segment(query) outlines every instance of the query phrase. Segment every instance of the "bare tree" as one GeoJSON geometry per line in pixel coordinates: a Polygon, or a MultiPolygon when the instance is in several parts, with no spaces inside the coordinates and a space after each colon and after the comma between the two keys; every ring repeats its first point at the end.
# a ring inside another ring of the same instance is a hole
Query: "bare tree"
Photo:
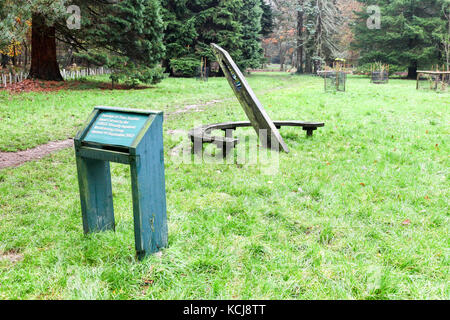
{"type": "Polygon", "coordinates": [[[297,73],[302,73],[304,72],[303,67],[303,58],[304,52],[303,54],[304,44],[304,12],[303,8],[304,0],[298,0],[297,15],[297,60],[296,65],[297,69],[297,73]]]}
{"type": "Polygon", "coordinates": [[[289,56],[292,65],[295,61],[293,54],[295,55],[296,39],[296,0],[272,0],[271,3],[274,9],[275,27],[273,37],[277,45],[280,61],[280,70],[284,71],[286,62],[289,56]]]}
{"type": "Polygon", "coordinates": [[[448,33],[444,34],[441,41],[443,46],[446,59],[446,63],[447,71],[450,71],[450,9],[448,6],[447,9],[444,5],[443,10],[444,17],[447,19],[447,23],[448,33]]]}

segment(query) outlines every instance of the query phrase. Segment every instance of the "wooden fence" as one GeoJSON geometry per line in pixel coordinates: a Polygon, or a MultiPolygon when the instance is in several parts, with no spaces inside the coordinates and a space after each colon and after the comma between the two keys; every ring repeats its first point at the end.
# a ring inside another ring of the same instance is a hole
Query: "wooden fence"
{"type": "MultiPolygon", "coordinates": [[[[92,68],[77,70],[71,70],[61,69],[60,71],[62,76],[64,80],[74,80],[91,76],[103,75],[110,74],[112,70],[102,67],[98,68],[92,68]]],[[[21,71],[20,73],[16,73],[14,74],[10,73],[6,74],[0,74],[0,87],[5,87],[14,83],[18,83],[28,78],[28,72],[21,71]]]]}

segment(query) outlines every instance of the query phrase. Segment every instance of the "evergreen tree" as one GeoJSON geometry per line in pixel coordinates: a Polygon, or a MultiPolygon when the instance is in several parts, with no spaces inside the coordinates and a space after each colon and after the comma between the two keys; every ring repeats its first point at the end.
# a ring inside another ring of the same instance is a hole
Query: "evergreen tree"
{"type": "Polygon", "coordinates": [[[260,0],[260,5],[263,12],[261,18],[261,34],[263,37],[267,37],[273,32],[274,26],[274,20],[272,7],[263,0],[260,0]]]}
{"type": "Polygon", "coordinates": [[[450,5],[444,3],[442,9],[443,14],[447,21],[447,32],[445,29],[445,25],[441,30],[437,30],[438,34],[439,39],[440,38],[442,46],[442,50],[445,62],[446,62],[446,67],[447,71],[450,71],[450,5]]]}
{"type": "Polygon", "coordinates": [[[244,43],[242,50],[242,60],[240,61],[240,65],[243,70],[250,68],[259,68],[263,60],[263,51],[261,45],[260,35],[262,30],[261,25],[262,16],[263,12],[261,8],[261,0],[245,0],[242,8],[240,12],[240,21],[242,25],[242,39],[244,43]]]}
{"type": "Polygon", "coordinates": [[[23,39],[25,32],[27,29],[25,22],[20,17],[15,15],[15,2],[11,0],[0,0],[0,63],[1,67],[5,68],[10,60],[10,54],[9,52],[12,44],[20,43],[18,42],[23,39]]]}
{"type": "Polygon", "coordinates": [[[58,65],[56,59],[56,36],[55,21],[65,15],[65,8],[66,0],[58,0],[54,1],[46,0],[13,1],[9,0],[0,0],[0,7],[3,8],[0,12],[2,19],[0,22],[0,32],[3,36],[0,39],[0,46],[11,40],[21,42],[29,25],[24,22],[27,21],[32,23],[32,62],[30,72],[30,77],[48,80],[62,80],[58,65]]]}
{"type": "Polygon", "coordinates": [[[164,55],[163,34],[164,26],[160,12],[160,4],[158,0],[126,0],[113,5],[90,5],[86,8],[86,1],[79,1],[80,8],[84,5],[85,10],[92,13],[83,22],[83,39],[88,45],[89,50],[83,52],[77,57],[83,57],[90,63],[96,65],[106,65],[114,71],[112,78],[113,82],[124,78],[133,85],[139,82],[150,83],[157,83],[163,78],[162,69],[155,67],[162,59],[164,55]]]}
{"type": "Polygon", "coordinates": [[[296,65],[298,74],[302,74],[304,71],[303,66],[304,44],[304,12],[303,5],[305,0],[296,0],[298,1],[297,12],[297,60],[296,65]]]}
{"type": "Polygon", "coordinates": [[[306,72],[312,72],[312,61],[320,61],[322,62],[336,58],[340,51],[338,38],[340,35],[340,31],[342,24],[342,18],[335,0],[304,0],[301,9],[304,13],[305,41],[304,40],[306,60],[306,72]]]}
{"type": "Polygon", "coordinates": [[[217,43],[228,51],[240,68],[244,69],[250,65],[254,66],[261,58],[261,50],[257,48],[258,34],[261,30],[261,18],[262,14],[259,1],[253,0],[198,0],[194,1],[180,0],[163,0],[164,18],[167,25],[164,40],[167,51],[164,65],[168,71],[175,75],[182,76],[193,76],[200,64],[201,58],[206,58],[209,65],[215,58],[210,48],[210,43],[217,43]],[[244,29],[243,20],[247,24],[244,29]]]}
{"type": "MultiPolygon", "coordinates": [[[[106,64],[114,70],[113,80],[125,77],[134,83],[138,81],[147,82],[157,82],[162,76],[162,72],[154,68],[156,64],[162,57],[164,50],[162,43],[163,25],[161,18],[159,0],[127,0],[116,2],[105,0],[77,0],[73,1],[63,0],[34,0],[15,2],[8,0],[0,0],[2,7],[8,7],[7,15],[2,9],[0,15],[7,17],[0,22],[0,30],[17,38],[24,34],[14,21],[31,21],[32,29],[32,61],[30,73],[30,77],[48,80],[62,80],[56,58],[56,38],[67,43],[80,52],[82,56],[92,63],[106,64]],[[68,16],[66,5],[78,5],[81,10],[81,30],[71,30],[67,28],[66,20],[68,16]]],[[[5,36],[0,39],[0,45],[3,38],[9,39],[5,36]]]]}
{"type": "Polygon", "coordinates": [[[48,19],[44,14],[37,11],[32,11],[32,39],[31,44],[32,48],[31,59],[31,66],[29,74],[29,78],[35,78],[47,80],[63,81],[57,61],[56,46],[56,29],[53,23],[48,26],[48,19]]]}
{"type": "Polygon", "coordinates": [[[187,8],[189,0],[162,0],[163,14],[163,18],[166,26],[165,30],[164,41],[166,48],[166,55],[163,61],[163,66],[172,76],[176,72],[180,75],[194,75],[199,64],[199,56],[196,52],[195,47],[195,41],[197,34],[195,23],[195,19],[192,19],[192,12],[187,8]]]}
{"type": "Polygon", "coordinates": [[[0,0],[0,49],[4,48],[7,46],[20,35],[19,29],[17,30],[20,25],[16,19],[15,12],[15,6],[13,1],[7,0],[0,0]]]}
{"type": "Polygon", "coordinates": [[[444,63],[445,59],[442,50],[442,39],[448,31],[447,24],[443,8],[448,10],[450,0],[400,0],[396,1],[380,0],[358,0],[365,5],[362,12],[358,13],[359,21],[354,28],[355,38],[354,47],[361,50],[361,63],[367,63],[375,61],[408,67],[408,78],[416,78],[418,67],[426,68],[434,64],[444,63]],[[371,29],[367,27],[367,20],[369,16],[365,8],[370,5],[378,5],[381,9],[381,29],[371,29]]]}

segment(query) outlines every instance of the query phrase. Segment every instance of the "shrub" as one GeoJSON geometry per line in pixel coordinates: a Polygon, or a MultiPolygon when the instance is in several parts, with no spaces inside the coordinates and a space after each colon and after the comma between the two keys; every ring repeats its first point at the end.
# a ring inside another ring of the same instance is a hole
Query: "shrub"
{"type": "Polygon", "coordinates": [[[197,71],[200,66],[200,61],[196,58],[191,57],[187,57],[185,58],[171,59],[170,62],[170,66],[172,70],[174,76],[185,77],[192,77],[196,76],[197,71]]]}
{"type": "Polygon", "coordinates": [[[132,63],[125,63],[118,61],[107,66],[113,70],[113,72],[110,76],[113,84],[118,82],[123,79],[125,83],[130,86],[135,87],[142,83],[143,84],[156,84],[166,77],[166,74],[164,74],[164,69],[160,67],[156,67],[152,68],[132,63]]]}
{"type": "MultiPolygon", "coordinates": [[[[365,64],[358,66],[354,72],[354,74],[365,75],[370,75],[373,67],[374,63],[368,63],[366,64],[365,64]]],[[[396,65],[389,65],[389,75],[392,75],[397,72],[403,72],[405,71],[405,67],[400,66],[396,65]]]]}

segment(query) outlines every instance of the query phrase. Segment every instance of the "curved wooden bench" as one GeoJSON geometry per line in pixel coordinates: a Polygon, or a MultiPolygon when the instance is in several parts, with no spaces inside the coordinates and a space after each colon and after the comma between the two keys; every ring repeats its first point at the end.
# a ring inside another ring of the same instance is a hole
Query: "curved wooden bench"
{"type": "MultiPolygon", "coordinates": [[[[195,150],[196,146],[202,146],[206,143],[211,143],[222,149],[225,157],[230,149],[235,147],[239,143],[239,139],[233,137],[233,131],[242,127],[252,127],[251,123],[248,121],[241,121],[239,122],[229,122],[205,125],[195,128],[188,133],[188,135],[193,144],[193,152],[196,152],[200,150],[195,150]],[[215,130],[221,130],[225,132],[225,136],[212,136],[211,132],[215,130]]],[[[319,123],[296,121],[274,121],[276,128],[279,129],[284,126],[295,127],[300,127],[307,132],[308,137],[312,136],[314,131],[320,127],[324,127],[325,123],[319,123]]]]}

